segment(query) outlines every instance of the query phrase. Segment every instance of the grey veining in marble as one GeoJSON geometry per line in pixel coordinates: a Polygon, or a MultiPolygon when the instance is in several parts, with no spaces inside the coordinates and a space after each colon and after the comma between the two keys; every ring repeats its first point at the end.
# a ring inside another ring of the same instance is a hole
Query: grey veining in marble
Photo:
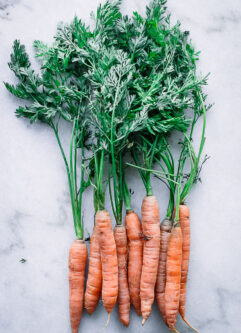
{"type": "MultiPolygon", "coordinates": [[[[71,21],[75,14],[88,21],[90,12],[96,8],[99,0],[0,0],[0,185],[0,333],[70,333],[68,306],[68,275],[67,264],[69,247],[74,238],[74,233],[65,168],[54,137],[49,128],[40,124],[30,126],[26,121],[17,119],[14,115],[14,111],[19,102],[5,90],[2,81],[13,81],[13,75],[7,67],[13,40],[19,38],[33,58],[32,42],[36,39],[51,41],[58,21],[71,21]]],[[[172,20],[180,20],[184,30],[189,30],[196,48],[202,50],[198,69],[203,73],[211,72],[207,89],[209,103],[215,103],[207,118],[207,137],[205,153],[211,156],[202,171],[202,184],[197,184],[188,200],[192,221],[190,269],[187,292],[187,319],[203,333],[241,333],[241,240],[240,199],[241,133],[241,0],[220,1],[216,0],[168,0],[168,6],[173,15],[172,20]]],[[[130,328],[124,328],[118,319],[117,308],[113,312],[110,323],[105,332],[168,332],[161,319],[156,304],[145,326],[141,327],[141,321],[132,310],[130,328]]],[[[91,318],[84,312],[79,332],[100,332],[108,318],[101,304],[91,318]]],[[[136,172],[132,170],[127,177],[134,191],[133,200],[134,209],[139,213],[144,190],[136,172]]],[[[84,214],[86,235],[92,231],[93,221],[92,193],[89,189],[85,196],[84,214]]],[[[167,202],[167,190],[159,181],[154,179],[154,190],[159,199],[161,218],[164,218],[167,202]]],[[[123,0],[122,10],[127,14],[135,10],[143,11],[147,0],[123,0]]],[[[192,332],[178,318],[177,329],[183,333],[192,332]]],[[[67,145],[70,129],[65,127],[64,141],[67,145]]]]}

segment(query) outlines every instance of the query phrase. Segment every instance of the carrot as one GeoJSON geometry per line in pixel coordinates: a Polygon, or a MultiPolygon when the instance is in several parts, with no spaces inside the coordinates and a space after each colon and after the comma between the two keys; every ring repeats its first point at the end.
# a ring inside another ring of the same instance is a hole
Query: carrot
{"type": "Polygon", "coordinates": [[[94,226],[92,235],[91,240],[89,260],[88,278],[87,281],[86,290],[85,294],[84,305],[88,313],[91,314],[94,312],[98,304],[100,296],[102,283],[102,276],[101,261],[99,244],[96,225],[94,226]]]}
{"type": "Polygon", "coordinates": [[[114,236],[113,236],[111,220],[109,213],[105,210],[99,210],[96,214],[95,221],[98,233],[101,257],[102,269],[102,298],[104,306],[108,314],[110,314],[114,307],[117,300],[118,290],[118,267],[116,247],[114,236]]]}
{"type": "Polygon", "coordinates": [[[156,290],[156,300],[161,314],[165,323],[167,323],[166,319],[165,304],[165,297],[166,275],[166,264],[167,256],[168,242],[170,238],[171,235],[172,223],[170,219],[164,219],[161,224],[160,228],[161,232],[160,247],[160,253],[158,271],[157,275],[156,290]]]}
{"type": "Polygon", "coordinates": [[[127,275],[127,241],[126,230],[123,225],[117,225],[114,229],[114,236],[116,244],[118,261],[118,308],[120,321],[126,326],[130,325],[129,324],[130,298],[127,275]]]}
{"type": "Polygon", "coordinates": [[[172,229],[171,234],[168,245],[167,257],[166,268],[166,277],[165,300],[165,309],[166,313],[167,323],[171,331],[175,331],[176,319],[179,307],[180,289],[181,276],[182,254],[182,232],[180,226],[177,226],[172,229]]]}
{"type": "Polygon", "coordinates": [[[143,240],[141,235],[142,231],[140,219],[136,213],[132,211],[126,213],[125,222],[127,232],[128,244],[129,255],[128,268],[128,280],[129,284],[130,296],[132,303],[138,315],[141,316],[141,308],[140,289],[141,273],[142,269],[143,257],[143,240]]]}
{"type": "Polygon", "coordinates": [[[182,318],[187,325],[195,331],[198,332],[194,327],[192,327],[190,323],[186,320],[185,316],[186,294],[186,288],[188,272],[189,259],[190,251],[190,221],[189,208],[185,205],[184,204],[179,206],[179,222],[181,227],[183,240],[182,247],[182,257],[181,276],[180,293],[179,308],[179,312],[182,318]]]}
{"type": "Polygon", "coordinates": [[[149,316],[151,312],[151,307],[153,303],[154,299],[154,291],[156,282],[158,266],[160,246],[160,237],[159,214],[159,210],[157,201],[155,196],[151,195],[145,197],[142,204],[142,227],[144,238],[143,263],[141,277],[140,293],[141,299],[141,310],[143,319],[142,324],[143,325],[149,316]]]}
{"type": "Polygon", "coordinates": [[[69,297],[70,313],[70,319],[71,323],[72,333],[77,333],[78,331],[82,313],[84,296],[84,290],[85,270],[87,259],[87,249],[86,245],[83,240],[79,240],[75,240],[70,249],[69,256],[69,283],[70,293],[69,297]]]}
{"type": "Polygon", "coordinates": [[[185,314],[186,292],[186,287],[188,271],[189,260],[190,246],[190,225],[189,210],[187,206],[185,205],[180,205],[179,208],[179,220],[182,232],[183,239],[182,248],[182,259],[181,276],[180,297],[179,308],[179,312],[181,316],[181,317],[185,319],[185,314]]]}

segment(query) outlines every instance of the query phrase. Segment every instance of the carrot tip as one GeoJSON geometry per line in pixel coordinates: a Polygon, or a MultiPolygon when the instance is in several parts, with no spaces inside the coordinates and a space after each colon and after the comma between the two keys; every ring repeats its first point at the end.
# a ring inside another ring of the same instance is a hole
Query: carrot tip
{"type": "Polygon", "coordinates": [[[191,326],[189,322],[187,321],[185,317],[182,317],[183,321],[194,331],[198,333],[200,333],[198,330],[191,326]]]}
{"type": "Polygon", "coordinates": [[[108,313],[108,316],[107,321],[104,328],[99,332],[102,333],[103,333],[108,326],[110,321],[110,317],[111,313],[108,313]]]}
{"type": "Polygon", "coordinates": [[[142,325],[143,327],[146,321],[146,319],[144,317],[142,321],[142,325]]]}
{"type": "Polygon", "coordinates": [[[179,332],[175,327],[172,331],[176,333],[180,333],[179,332]]]}
{"type": "Polygon", "coordinates": [[[108,317],[105,327],[106,329],[108,326],[110,321],[110,317],[111,313],[108,313],[108,317]]]}

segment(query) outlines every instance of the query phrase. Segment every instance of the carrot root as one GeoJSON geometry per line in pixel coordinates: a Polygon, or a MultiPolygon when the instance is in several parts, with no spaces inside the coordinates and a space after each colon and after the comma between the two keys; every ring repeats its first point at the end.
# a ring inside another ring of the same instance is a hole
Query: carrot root
{"type": "Polygon", "coordinates": [[[178,312],[179,307],[180,289],[181,275],[182,253],[182,232],[180,227],[174,227],[172,230],[171,235],[169,240],[167,256],[166,273],[167,271],[165,294],[165,307],[167,319],[167,323],[170,329],[174,331],[176,323],[176,319],[178,312]]]}
{"type": "Polygon", "coordinates": [[[172,331],[176,333],[180,333],[179,332],[175,327],[172,331]]]}
{"type": "Polygon", "coordinates": [[[180,205],[179,208],[179,220],[183,238],[182,251],[182,262],[181,279],[180,290],[179,311],[180,315],[184,318],[185,317],[186,295],[186,289],[188,273],[189,258],[190,250],[190,216],[188,207],[185,205],[180,205]]]}
{"type": "Polygon", "coordinates": [[[83,240],[76,240],[73,244],[70,249],[69,256],[69,287],[70,292],[69,297],[70,315],[70,319],[71,323],[72,333],[78,333],[78,330],[81,318],[83,308],[84,298],[84,290],[85,270],[87,259],[87,249],[86,245],[83,240]]]}
{"type": "MultiPolygon", "coordinates": [[[[159,210],[158,203],[155,196],[146,196],[143,201],[142,206],[142,230],[145,237],[144,239],[143,256],[143,262],[141,276],[140,292],[141,302],[141,310],[143,319],[147,320],[151,312],[152,305],[154,301],[155,291],[155,287],[157,276],[158,266],[159,262],[160,242],[159,210]]],[[[145,321],[143,321],[144,326],[145,321]]]]}
{"type": "Polygon", "coordinates": [[[147,319],[143,318],[142,323],[142,325],[143,327],[147,319]]]}
{"type": "Polygon", "coordinates": [[[98,236],[101,256],[102,270],[102,296],[103,304],[107,312],[110,313],[113,309],[117,300],[118,290],[118,264],[116,246],[114,236],[112,231],[112,227],[111,220],[109,213],[105,210],[97,211],[95,219],[98,236]]]}
{"type": "Polygon", "coordinates": [[[111,313],[108,313],[108,316],[107,321],[105,327],[106,329],[108,327],[110,320],[111,313]]]}
{"type": "Polygon", "coordinates": [[[91,315],[95,310],[98,304],[100,296],[102,283],[102,274],[101,261],[99,243],[97,231],[97,229],[95,225],[92,233],[90,249],[89,260],[88,278],[87,279],[86,290],[85,294],[84,305],[89,315],[91,315]]]}
{"type": "Polygon", "coordinates": [[[168,244],[170,236],[171,236],[172,222],[171,220],[167,219],[163,220],[160,226],[161,233],[160,246],[160,253],[158,270],[156,286],[155,294],[158,307],[163,318],[163,321],[167,324],[166,312],[165,307],[165,297],[166,275],[166,266],[167,256],[168,244]]]}
{"type": "Polygon", "coordinates": [[[125,222],[126,230],[127,234],[129,255],[128,266],[128,279],[130,298],[138,316],[141,316],[141,308],[140,287],[141,275],[143,260],[143,249],[142,228],[141,223],[139,218],[137,214],[133,211],[126,213],[125,222]]]}
{"type": "Polygon", "coordinates": [[[183,320],[187,325],[188,326],[194,331],[198,333],[201,333],[199,331],[192,326],[190,324],[186,319],[185,317],[182,317],[183,320]]]}
{"type": "Polygon", "coordinates": [[[103,333],[108,326],[109,325],[111,312],[107,314],[109,315],[108,316],[107,321],[104,327],[100,332],[101,333],[103,333]]]}
{"type": "Polygon", "coordinates": [[[117,250],[118,266],[118,306],[119,318],[122,323],[126,326],[128,326],[130,321],[129,317],[130,307],[130,298],[128,282],[127,273],[127,241],[126,228],[122,225],[117,225],[114,229],[114,236],[117,250]]]}

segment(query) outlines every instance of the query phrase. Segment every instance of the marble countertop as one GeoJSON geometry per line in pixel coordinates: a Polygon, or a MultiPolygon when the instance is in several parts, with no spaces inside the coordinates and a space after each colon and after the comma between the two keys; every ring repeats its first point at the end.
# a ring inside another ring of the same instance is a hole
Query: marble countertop
{"type": "MultiPolygon", "coordinates": [[[[68,249],[74,238],[74,233],[65,168],[54,137],[50,130],[40,124],[30,125],[24,120],[19,120],[13,115],[18,101],[7,92],[1,81],[13,81],[13,76],[7,66],[13,40],[17,38],[26,45],[27,50],[33,58],[32,42],[36,39],[51,41],[58,21],[70,21],[75,14],[88,21],[90,12],[96,8],[98,0],[83,1],[79,0],[0,0],[0,108],[1,112],[0,149],[1,156],[0,169],[0,326],[0,333],[70,333],[68,306],[68,249]],[[27,259],[24,263],[20,259],[27,259]]],[[[216,0],[168,0],[168,6],[173,15],[173,20],[181,20],[183,29],[191,31],[191,37],[197,49],[202,50],[199,68],[202,73],[211,72],[207,90],[209,103],[215,103],[207,118],[207,139],[204,153],[211,155],[202,172],[202,184],[197,184],[188,200],[191,213],[192,227],[192,239],[189,278],[187,290],[187,319],[203,333],[241,333],[241,268],[240,264],[241,246],[240,236],[241,232],[240,210],[241,124],[241,0],[220,1],[216,0]]],[[[161,319],[156,305],[154,304],[152,314],[143,328],[140,320],[132,310],[130,328],[124,328],[118,319],[117,308],[113,312],[109,326],[104,332],[168,332],[161,319]]],[[[105,324],[107,316],[103,306],[99,305],[97,311],[90,317],[84,312],[79,332],[100,332],[105,324]]],[[[144,190],[137,175],[130,178],[131,186],[134,190],[133,200],[134,208],[139,214],[144,190]]],[[[93,222],[92,194],[90,189],[86,194],[84,211],[85,231],[91,233],[93,222]]],[[[158,197],[162,219],[164,217],[167,203],[167,191],[159,182],[154,180],[154,190],[158,197]]],[[[123,12],[130,13],[134,10],[144,11],[144,7],[148,0],[123,0],[123,12]]],[[[178,318],[177,329],[182,333],[191,331],[178,318]]],[[[66,128],[66,144],[69,129],[66,128]]]]}

